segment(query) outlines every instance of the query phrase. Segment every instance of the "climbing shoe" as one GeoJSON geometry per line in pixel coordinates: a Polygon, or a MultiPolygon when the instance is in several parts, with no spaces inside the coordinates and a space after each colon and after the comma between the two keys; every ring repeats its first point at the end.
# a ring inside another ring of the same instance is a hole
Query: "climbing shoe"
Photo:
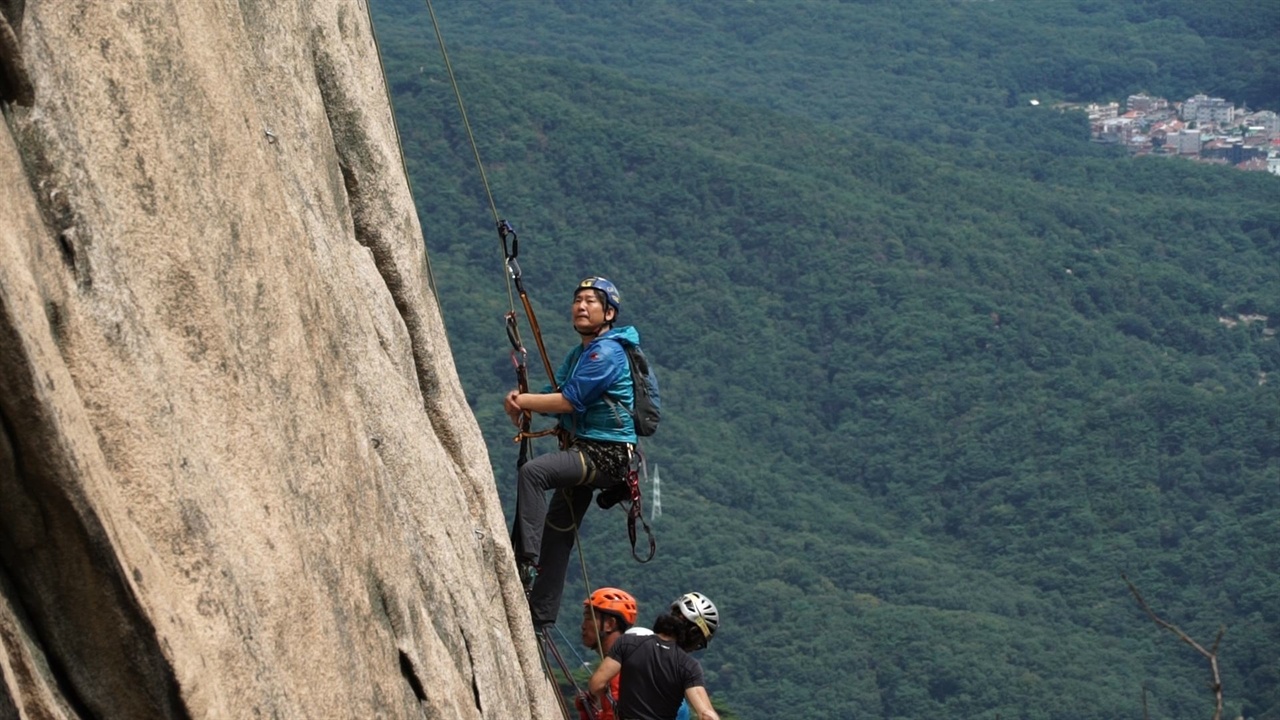
{"type": "Polygon", "coordinates": [[[529,562],[521,560],[517,565],[519,578],[526,594],[530,592],[538,574],[538,570],[537,566],[529,562]]]}

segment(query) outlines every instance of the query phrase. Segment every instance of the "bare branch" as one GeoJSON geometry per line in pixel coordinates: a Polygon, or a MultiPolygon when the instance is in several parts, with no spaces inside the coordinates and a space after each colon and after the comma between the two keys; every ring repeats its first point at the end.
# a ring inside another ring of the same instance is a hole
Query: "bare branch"
{"type": "Polygon", "coordinates": [[[1208,660],[1212,675],[1211,689],[1215,695],[1216,707],[1212,720],[1221,720],[1223,711],[1223,693],[1217,656],[1220,642],[1225,632],[1225,626],[1220,626],[1211,650],[1207,650],[1176,626],[1157,615],[1126,575],[1121,574],[1131,593],[1143,611],[1160,627],[1169,631],[1194,649],[1208,660]]]}

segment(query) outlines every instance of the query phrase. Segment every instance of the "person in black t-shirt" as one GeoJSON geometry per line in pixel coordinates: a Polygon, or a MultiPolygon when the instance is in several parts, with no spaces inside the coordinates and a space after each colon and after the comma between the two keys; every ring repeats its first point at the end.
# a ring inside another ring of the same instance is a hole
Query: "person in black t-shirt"
{"type": "Polygon", "coordinates": [[[702,594],[690,591],[672,603],[670,611],[659,616],[653,626],[654,635],[624,635],[615,642],[589,682],[589,691],[600,697],[612,677],[623,672],[617,709],[620,720],[675,720],[682,699],[686,699],[701,720],[720,720],[707,695],[701,665],[689,653],[705,648],[718,628],[720,615],[714,604],[702,594]]]}

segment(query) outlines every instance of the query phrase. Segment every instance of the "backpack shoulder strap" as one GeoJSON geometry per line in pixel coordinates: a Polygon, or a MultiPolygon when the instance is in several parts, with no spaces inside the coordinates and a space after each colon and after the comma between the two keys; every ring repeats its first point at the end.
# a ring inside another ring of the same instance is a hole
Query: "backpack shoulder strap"
{"type": "MultiPolygon", "coordinates": [[[[638,357],[633,350],[634,346],[616,337],[605,338],[615,342],[622,348],[627,362],[627,373],[634,379],[637,369],[642,373],[648,369],[643,366],[644,362],[638,362],[638,357]]],[[[636,416],[634,408],[634,393],[638,391],[633,388],[633,396],[632,407],[627,407],[625,403],[620,403],[611,393],[605,392],[604,399],[609,405],[620,407],[630,415],[634,420],[636,416]]]]}

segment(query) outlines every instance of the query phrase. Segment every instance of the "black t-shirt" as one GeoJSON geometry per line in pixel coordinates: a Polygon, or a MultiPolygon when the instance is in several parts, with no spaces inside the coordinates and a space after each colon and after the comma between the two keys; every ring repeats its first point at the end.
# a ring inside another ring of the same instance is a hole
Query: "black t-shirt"
{"type": "Polygon", "coordinates": [[[685,689],[705,685],[700,663],[675,644],[664,640],[656,635],[624,635],[615,642],[607,655],[622,665],[618,710],[618,715],[629,720],[674,720],[684,697],[685,689]]]}

